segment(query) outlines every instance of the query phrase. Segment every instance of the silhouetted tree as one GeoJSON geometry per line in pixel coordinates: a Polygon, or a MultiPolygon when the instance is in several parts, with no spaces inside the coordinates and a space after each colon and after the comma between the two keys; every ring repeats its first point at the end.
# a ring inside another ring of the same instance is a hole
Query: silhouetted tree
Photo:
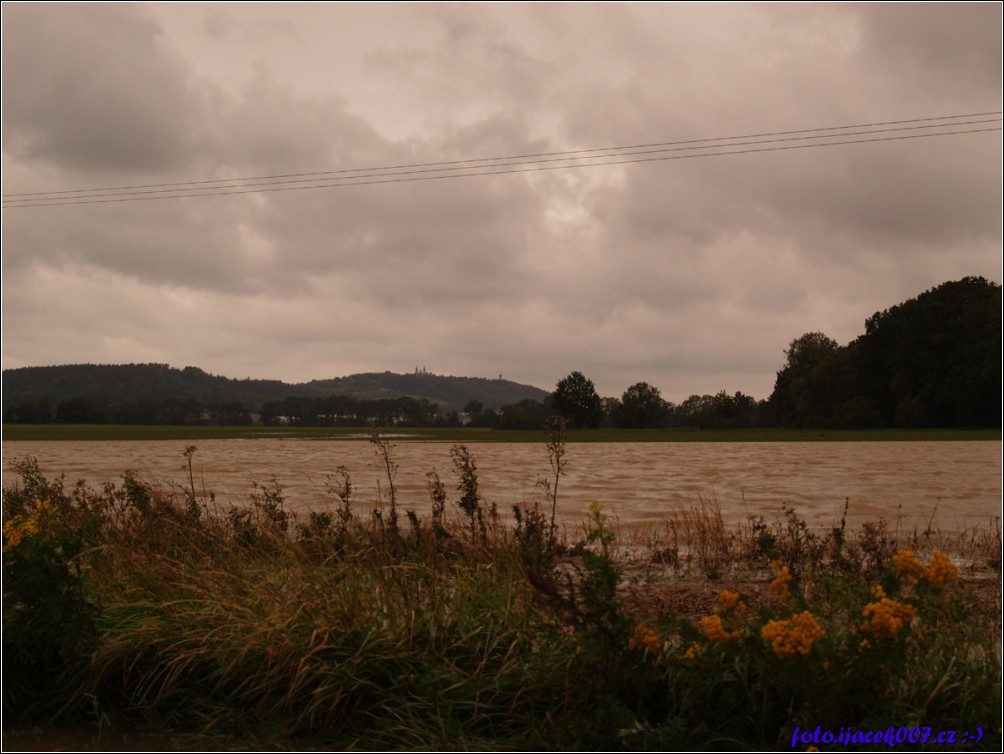
{"type": "Polygon", "coordinates": [[[837,376],[842,352],[838,342],[819,332],[812,332],[795,339],[785,351],[787,361],[777,375],[771,400],[776,403],[779,417],[783,426],[800,427],[831,426],[835,405],[838,401],[837,388],[837,376]]]}
{"type": "Polygon", "coordinates": [[[558,382],[555,390],[551,396],[554,409],[568,422],[570,427],[585,427],[594,428],[598,427],[603,417],[603,412],[600,398],[595,389],[593,382],[585,377],[581,372],[575,371],[558,382]]]}
{"type": "Polygon", "coordinates": [[[619,427],[628,428],[652,428],[663,427],[668,424],[668,411],[666,403],[662,398],[659,390],[646,382],[640,382],[631,386],[624,392],[614,413],[614,424],[619,427]]]}

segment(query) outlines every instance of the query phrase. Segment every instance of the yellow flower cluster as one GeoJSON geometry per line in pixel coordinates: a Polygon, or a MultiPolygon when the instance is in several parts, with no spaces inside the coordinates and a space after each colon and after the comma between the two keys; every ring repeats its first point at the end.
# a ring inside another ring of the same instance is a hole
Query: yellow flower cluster
{"type": "Polygon", "coordinates": [[[633,637],[629,641],[629,649],[643,648],[649,651],[656,652],[661,649],[661,645],[655,632],[643,624],[638,624],[635,628],[633,637]]]}
{"type": "Polygon", "coordinates": [[[53,510],[51,503],[45,501],[35,500],[35,512],[30,515],[16,516],[3,524],[3,534],[7,547],[16,548],[23,540],[39,533],[41,524],[50,516],[53,510]]]}
{"type": "Polygon", "coordinates": [[[959,571],[957,566],[951,561],[949,557],[936,548],[933,552],[930,565],[926,566],[915,555],[912,549],[899,549],[892,557],[893,566],[895,570],[905,584],[911,585],[925,579],[932,585],[939,588],[958,579],[959,571]]]}
{"type": "Polygon", "coordinates": [[[745,610],[747,606],[742,600],[740,594],[729,590],[722,590],[718,597],[718,606],[722,611],[727,612],[734,610],[738,612],[745,610]]]}
{"type": "Polygon", "coordinates": [[[892,557],[892,562],[894,569],[904,583],[909,585],[914,584],[921,580],[926,576],[927,570],[923,563],[917,558],[912,549],[898,549],[892,557]]]}
{"type": "Polygon", "coordinates": [[[8,547],[17,547],[24,539],[38,533],[39,528],[37,521],[34,516],[26,517],[20,516],[6,522],[3,527],[3,532],[4,538],[8,547]]]}
{"type": "Polygon", "coordinates": [[[785,659],[797,653],[805,655],[810,652],[815,642],[825,636],[826,632],[813,615],[807,610],[787,620],[774,620],[767,623],[761,631],[761,636],[763,640],[771,644],[774,654],[781,659],[785,659]]]}
{"type": "Polygon", "coordinates": [[[700,622],[700,629],[709,640],[716,643],[724,643],[732,639],[737,639],[741,636],[739,631],[728,631],[725,627],[719,615],[710,615],[702,618],[700,622]]]}
{"type": "Polygon", "coordinates": [[[868,604],[863,608],[862,613],[866,620],[860,627],[860,631],[877,639],[891,638],[909,621],[916,616],[917,612],[916,608],[909,604],[899,602],[888,597],[881,586],[875,586],[872,591],[876,601],[868,604]]]}
{"type": "Polygon", "coordinates": [[[771,590],[783,601],[787,601],[791,597],[790,584],[792,580],[792,576],[787,565],[783,565],[779,559],[772,561],[772,568],[776,576],[769,585],[771,590]]]}
{"type": "Polygon", "coordinates": [[[936,548],[933,552],[930,564],[927,569],[927,579],[933,585],[940,588],[949,583],[956,581],[959,576],[959,569],[947,556],[936,548]]]}

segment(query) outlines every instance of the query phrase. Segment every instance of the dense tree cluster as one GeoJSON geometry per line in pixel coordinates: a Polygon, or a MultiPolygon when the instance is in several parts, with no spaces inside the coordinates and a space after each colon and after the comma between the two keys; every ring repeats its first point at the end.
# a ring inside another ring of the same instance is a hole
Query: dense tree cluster
{"type": "Polygon", "coordinates": [[[983,278],[971,277],[941,285],[888,310],[876,313],[865,322],[865,333],[844,347],[821,333],[808,333],[794,340],[786,352],[786,361],[778,374],[770,403],[783,427],[1000,427],[1002,370],[1002,287],[983,278]]]}
{"type": "Polygon", "coordinates": [[[196,399],[138,399],[114,404],[100,403],[83,396],[77,396],[61,401],[53,408],[47,397],[38,397],[29,395],[4,412],[3,421],[13,423],[116,424],[180,425],[195,424],[234,426],[251,424],[253,415],[241,403],[227,403],[206,405],[196,399]]]}

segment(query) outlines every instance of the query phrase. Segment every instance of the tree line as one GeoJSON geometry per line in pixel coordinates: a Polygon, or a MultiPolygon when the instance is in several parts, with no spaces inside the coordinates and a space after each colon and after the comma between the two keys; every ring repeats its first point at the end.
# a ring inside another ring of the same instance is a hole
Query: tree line
{"type": "MultiPolygon", "coordinates": [[[[844,347],[821,332],[809,332],[791,341],[769,398],[758,400],[739,391],[690,396],[678,405],[663,399],[659,389],[644,381],[629,386],[620,397],[600,397],[591,379],[574,370],[541,399],[526,398],[494,408],[474,397],[460,410],[443,410],[439,403],[422,397],[360,398],[346,395],[292,396],[264,401],[254,413],[244,401],[203,402],[195,398],[141,398],[114,404],[108,399],[79,395],[53,403],[46,395],[28,394],[4,412],[4,422],[37,423],[203,424],[241,425],[258,421],[267,425],[320,426],[469,426],[506,429],[537,429],[559,416],[572,428],[609,427],[639,429],[687,427],[706,429],[774,428],[997,427],[1001,422],[1002,287],[977,276],[940,285],[912,299],[867,318],[864,333],[844,347]]],[[[207,386],[217,379],[188,367],[207,386]]],[[[273,390],[283,383],[266,383],[273,390]]]]}
{"type": "Polygon", "coordinates": [[[619,399],[598,397],[591,381],[577,371],[560,381],[552,395],[553,406],[572,426],[642,428],[685,426],[707,428],[782,427],[802,428],[1001,427],[1002,345],[1002,287],[981,277],[970,277],[944,284],[866,319],[864,333],[844,347],[821,332],[806,333],[791,342],[769,398],[758,401],[739,392],[692,396],[679,405],[664,401],[657,389],[642,381],[628,388],[619,399]]]}

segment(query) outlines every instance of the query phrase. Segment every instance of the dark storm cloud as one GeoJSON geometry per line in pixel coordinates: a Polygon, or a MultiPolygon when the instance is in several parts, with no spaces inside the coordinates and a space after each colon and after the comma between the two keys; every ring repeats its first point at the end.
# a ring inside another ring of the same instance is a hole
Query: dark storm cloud
{"type": "Polygon", "coordinates": [[[141,6],[69,4],[9,4],[4,7],[3,39],[5,76],[3,91],[4,149],[10,155],[91,177],[133,174],[156,170],[184,170],[193,166],[193,149],[197,150],[198,122],[202,114],[201,92],[188,74],[187,65],[163,47],[159,27],[153,15],[141,6]]]}
{"type": "Polygon", "coordinates": [[[963,3],[918,3],[904,4],[882,3],[855,5],[854,9],[859,16],[866,52],[883,68],[894,68],[905,74],[914,74],[903,79],[925,89],[935,86],[949,95],[953,92],[975,92],[982,97],[988,89],[1001,88],[1001,33],[1002,9],[999,3],[963,3]]]}

